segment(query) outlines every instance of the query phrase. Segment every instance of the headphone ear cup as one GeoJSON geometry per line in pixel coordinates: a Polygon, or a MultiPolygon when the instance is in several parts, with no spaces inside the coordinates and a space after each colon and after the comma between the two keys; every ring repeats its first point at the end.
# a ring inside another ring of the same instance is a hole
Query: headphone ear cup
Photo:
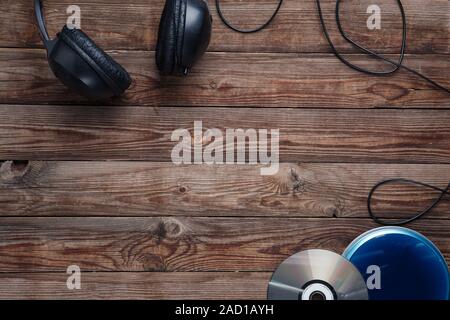
{"type": "Polygon", "coordinates": [[[122,92],[128,89],[131,84],[131,78],[127,71],[118,63],[100,48],[83,32],[77,29],[69,29],[65,25],[58,37],[70,45],[75,44],[77,48],[74,49],[82,52],[96,64],[105,74],[108,77],[113,81],[115,86],[119,87],[122,92]]]}
{"type": "Polygon", "coordinates": [[[156,48],[156,63],[161,74],[186,75],[192,67],[206,51],[210,41],[212,25],[212,18],[206,1],[202,0],[166,0],[159,27],[157,47],[156,48]]]}
{"type": "Polygon", "coordinates": [[[162,74],[175,74],[179,72],[180,52],[179,44],[182,40],[184,36],[184,24],[186,9],[186,4],[185,0],[167,0],[164,7],[159,26],[158,35],[158,39],[156,49],[156,63],[158,68],[162,74]]]}

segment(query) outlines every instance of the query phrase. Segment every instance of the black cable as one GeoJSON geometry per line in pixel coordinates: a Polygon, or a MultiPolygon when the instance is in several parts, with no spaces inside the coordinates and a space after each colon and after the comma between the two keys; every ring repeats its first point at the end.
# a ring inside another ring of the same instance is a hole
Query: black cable
{"type": "Polygon", "coordinates": [[[360,45],[350,38],[343,29],[340,20],[340,8],[341,0],[336,0],[335,17],[339,32],[344,39],[353,46],[375,58],[385,61],[393,65],[393,69],[386,71],[370,71],[372,70],[362,68],[350,62],[341,55],[335,47],[328,33],[322,12],[320,2],[320,0],[316,0],[320,21],[326,38],[333,52],[338,59],[351,68],[360,72],[371,75],[382,76],[391,74],[402,68],[420,77],[436,87],[450,94],[450,89],[441,85],[424,75],[402,64],[404,59],[406,44],[406,34],[407,30],[406,21],[406,17],[401,0],[396,0],[397,3],[400,10],[402,21],[402,41],[399,59],[398,62],[393,61],[379,54],[360,45]]]}
{"type": "Polygon", "coordinates": [[[396,178],[382,181],[376,184],[370,191],[368,195],[367,202],[367,206],[370,217],[378,224],[391,226],[398,225],[404,225],[416,220],[428,213],[441,202],[445,195],[450,195],[450,182],[446,188],[442,189],[432,185],[409,179],[396,178]],[[395,222],[387,222],[377,217],[373,212],[371,204],[373,196],[376,190],[382,186],[387,184],[391,184],[394,183],[399,183],[408,184],[425,187],[440,192],[440,195],[432,202],[430,206],[426,208],[422,211],[410,218],[395,222]]]}
{"type": "MultiPolygon", "coordinates": [[[[329,35],[323,15],[320,0],[315,0],[316,2],[320,21],[326,39],[332,51],[337,58],[346,65],[353,69],[368,75],[380,76],[384,76],[392,74],[402,68],[428,82],[434,86],[450,94],[450,89],[440,84],[419,72],[404,65],[403,62],[405,55],[407,26],[406,21],[406,17],[401,0],[396,0],[401,13],[402,25],[402,38],[399,57],[397,62],[389,59],[359,44],[348,36],[348,35],[343,29],[340,18],[340,8],[341,0],[336,0],[335,17],[339,32],[344,39],[354,47],[376,59],[382,60],[394,66],[393,68],[385,71],[374,71],[357,66],[342,56],[342,55],[336,48],[329,35]]],[[[280,10],[283,0],[280,0],[277,7],[272,15],[264,24],[257,28],[248,30],[239,29],[235,27],[224,17],[220,4],[220,0],[216,0],[216,8],[220,18],[226,26],[235,31],[241,33],[252,33],[260,31],[267,27],[272,21],[280,10]]]]}
{"type": "Polygon", "coordinates": [[[275,10],[272,15],[265,23],[258,27],[254,29],[240,29],[234,26],[224,17],[220,4],[221,0],[216,0],[216,6],[217,12],[220,18],[225,25],[229,28],[239,33],[253,33],[258,32],[262,30],[268,26],[273,20],[276,16],[282,5],[283,1],[284,0],[279,0],[279,2],[275,10]]]}
{"type": "Polygon", "coordinates": [[[342,56],[339,52],[335,47],[329,35],[324,19],[321,7],[319,0],[316,0],[319,16],[320,21],[323,29],[324,34],[327,40],[332,51],[338,59],[348,66],[358,71],[366,74],[379,76],[384,75],[388,75],[393,73],[397,71],[401,66],[404,58],[406,46],[406,18],[402,4],[400,0],[396,0],[399,6],[401,14],[402,20],[402,41],[399,59],[397,63],[394,62],[358,44],[349,37],[348,36],[343,29],[340,20],[340,6],[341,0],[336,1],[335,17],[338,28],[343,38],[353,46],[364,52],[368,54],[376,57],[390,63],[394,65],[393,69],[386,71],[373,71],[366,69],[360,67],[350,62],[342,56]]]}

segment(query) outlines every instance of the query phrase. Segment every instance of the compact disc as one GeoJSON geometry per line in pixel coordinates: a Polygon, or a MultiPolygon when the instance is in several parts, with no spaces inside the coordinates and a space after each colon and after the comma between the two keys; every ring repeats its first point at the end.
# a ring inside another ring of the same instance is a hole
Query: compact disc
{"type": "Polygon", "coordinates": [[[322,250],[308,250],[292,255],[280,264],[274,273],[270,281],[268,288],[268,300],[368,300],[368,294],[366,285],[362,276],[356,268],[347,260],[341,256],[330,251],[322,250]]]}
{"type": "Polygon", "coordinates": [[[343,254],[363,275],[367,283],[370,300],[446,300],[449,296],[449,275],[446,261],[436,246],[424,236],[417,232],[403,227],[380,227],[369,231],[356,238],[347,248],[343,254]]]}

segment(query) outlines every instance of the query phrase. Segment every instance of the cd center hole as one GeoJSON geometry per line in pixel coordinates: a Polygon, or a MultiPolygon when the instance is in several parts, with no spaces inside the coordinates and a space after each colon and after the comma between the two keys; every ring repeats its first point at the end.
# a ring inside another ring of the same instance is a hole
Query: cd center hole
{"type": "Polygon", "coordinates": [[[310,300],[314,300],[319,301],[326,300],[326,299],[325,295],[321,292],[320,291],[317,291],[313,292],[310,296],[310,300]]]}

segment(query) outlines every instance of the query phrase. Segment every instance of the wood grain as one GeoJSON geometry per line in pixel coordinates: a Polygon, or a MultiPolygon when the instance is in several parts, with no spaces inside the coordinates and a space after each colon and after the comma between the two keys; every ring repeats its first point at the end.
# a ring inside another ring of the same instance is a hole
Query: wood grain
{"type": "MultiPolygon", "coordinates": [[[[287,0],[272,25],[262,32],[250,35],[242,35],[225,28],[217,15],[213,1],[209,1],[213,19],[213,34],[209,51],[270,52],[331,52],[321,31],[315,1],[303,1],[287,0]]],[[[115,0],[111,1],[101,0],[93,1],[79,0],[75,3],[81,8],[81,27],[87,33],[101,46],[108,49],[147,50],[154,50],[156,43],[158,26],[164,0],[131,0],[126,2],[115,0]]],[[[346,1],[342,3],[341,16],[343,25],[353,38],[376,51],[395,53],[399,51],[401,31],[400,14],[395,1],[380,1],[364,0],[362,1],[346,1]],[[377,4],[381,7],[382,26],[381,30],[368,30],[365,23],[370,14],[365,13],[370,4],[377,4]]],[[[445,0],[403,0],[408,24],[408,53],[449,53],[449,3],[445,0]]],[[[26,0],[3,0],[2,5],[3,9],[0,13],[0,20],[9,28],[0,28],[0,47],[34,47],[41,46],[34,21],[32,5],[26,0]]],[[[224,13],[234,24],[244,28],[253,28],[263,23],[271,14],[276,4],[277,0],[252,1],[222,0],[224,13]]],[[[67,19],[66,8],[75,2],[69,0],[58,1],[51,0],[43,2],[50,34],[54,35],[61,30],[67,19]]],[[[333,39],[340,50],[352,52],[337,33],[334,17],[334,8],[335,0],[321,0],[324,12],[333,39]]]]}
{"type": "MultiPolygon", "coordinates": [[[[69,265],[76,264],[86,271],[268,271],[272,272],[280,262],[293,253],[307,249],[318,248],[341,252],[357,236],[377,225],[366,219],[328,218],[310,219],[278,218],[195,218],[188,217],[122,218],[36,218],[0,218],[0,272],[65,271],[69,265]]],[[[449,220],[433,221],[412,223],[410,227],[430,238],[442,252],[446,259],[450,258],[449,220]]]]}
{"type": "MultiPolygon", "coordinates": [[[[402,177],[423,181],[444,188],[450,182],[450,165],[365,164],[291,163],[282,164],[278,174],[271,176],[260,176],[260,165],[186,165],[178,166],[168,163],[130,162],[17,162],[7,161],[0,165],[0,216],[7,216],[214,216],[258,216],[263,217],[278,216],[301,217],[368,217],[366,200],[369,191],[375,183],[387,178],[402,177]]],[[[374,197],[374,207],[381,217],[408,217],[431,204],[439,194],[431,190],[396,184],[379,190],[374,197]]],[[[423,219],[450,219],[450,202],[445,200],[423,219]]]]}
{"type": "MultiPolygon", "coordinates": [[[[390,77],[373,77],[357,73],[339,62],[331,53],[320,26],[314,1],[286,0],[277,18],[265,31],[245,36],[226,29],[217,16],[213,1],[209,1],[214,20],[211,44],[207,53],[186,78],[159,77],[154,60],[157,29],[164,0],[43,1],[50,34],[54,36],[66,21],[66,6],[77,3],[82,9],[82,29],[131,73],[134,82],[124,97],[93,103],[70,92],[51,73],[35,26],[32,5],[29,0],[2,0],[0,36],[0,299],[264,299],[271,272],[288,256],[304,249],[319,248],[341,252],[355,237],[377,225],[367,217],[366,196],[372,185],[385,178],[405,177],[444,187],[450,182],[450,95],[439,91],[403,70],[390,77]],[[194,121],[202,121],[204,128],[280,129],[280,171],[274,176],[260,176],[260,165],[172,165],[170,155],[175,143],[170,140],[173,129],[192,129],[194,121]],[[82,269],[82,290],[67,290],[67,266],[77,263],[82,269]]],[[[450,87],[449,0],[403,0],[408,25],[406,65],[450,87]]],[[[396,1],[345,1],[342,5],[342,23],[353,39],[394,59],[399,49],[401,26],[396,1]],[[367,5],[380,4],[382,12],[382,30],[366,30],[367,5]]],[[[397,186],[383,189],[375,199],[377,211],[386,212],[388,217],[406,217],[428,205],[437,193],[414,187],[397,186]]],[[[445,200],[422,220],[407,226],[430,238],[450,262],[450,201],[445,200]]],[[[249,29],[267,20],[277,0],[222,0],[224,11],[233,23],[249,29]]],[[[347,46],[338,35],[334,19],[334,0],[322,0],[327,24],[338,49],[359,65],[379,70],[384,67],[347,46]]]]}
{"type": "MultiPolygon", "coordinates": [[[[177,129],[187,129],[192,133],[194,121],[202,121],[203,128],[217,128],[225,132],[226,128],[237,129],[280,129],[280,162],[371,162],[450,163],[450,110],[349,110],[285,109],[231,108],[173,108],[66,106],[22,106],[0,105],[0,159],[7,160],[143,160],[171,162],[171,151],[177,143],[171,141],[172,132],[177,129]]],[[[233,143],[225,140],[223,145],[233,143]]]]}
{"type": "Polygon", "coordinates": [[[181,272],[173,273],[149,272],[99,272],[91,273],[82,271],[80,290],[67,290],[66,281],[68,276],[65,272],[55,273],[16,273],[12,274],[6,273],[0,273],[0,285],[1,299],[114,299],[199,299],[204,300],[212,299],[216,300],[231,299],[266,299],[266,292],[271,273],[235,272],[207,272],[185,273],[181,272]]]}
{"type": "MultiPolygon", "coordinates": [[[[442,91],[438,91],[419,78],[405,71],[401,71],[390,77],[375,77],[362,74],[347,67],[330,54],[318,55],[235,53],[209,53],[191,71],[187,78],[160,77],[155,65],[153,52],[141,52],[122,51],[110,53],[131,72],[134,81],[131,87],[123,97],[99,103],[119,105],[184,106],[222,106],[354,108],[392,107],[403,108],[450,108],[450,95],[442,91]]],[[[52,74],[45,57],[45,51],[38,49],[0,49],[0,103],[23,104],[93,104],[68,90],[52,74]]],[[[450,70],[450,55],[407,56],[405,64],[420,71],[444,85],[450,86],[450,79],[444,70],[450,70]]],[[[369,68],[372,63],[367,57],[356,55],[351,60],[369,68]]]]}

